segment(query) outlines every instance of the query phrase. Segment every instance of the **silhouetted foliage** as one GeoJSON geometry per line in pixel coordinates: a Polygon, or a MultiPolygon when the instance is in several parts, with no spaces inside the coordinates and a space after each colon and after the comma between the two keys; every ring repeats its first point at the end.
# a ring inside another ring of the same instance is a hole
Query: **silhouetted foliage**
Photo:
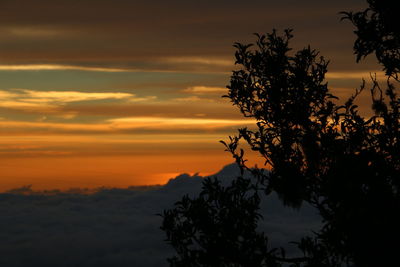
{"type": "Polygon", "coordinates": [[[266,263],[271,258],[264,255],[274,256],[274,251],[269,251],[266,237],[261,233],[256,233],[257,222],[260,217],[258,210],[260,200],[257,191],[248,179],[240,177],[232,183],[232,185],[224,188],[217,179],[206,179],[203,184],[203,190],[198,198],[192,199],[186,196],[176,204],[177,208],[164,212],[163,228],[167,233],[167,237],[180,256],[169,259],[171,266],[219,266],[223,263],[235,263],[239,266],[275,266],[266,263]]]}
{"type": "Polygon", "coordinates": [[[256,129],[243,128],[225,144],[243,171],[248,170],[257,178],[251,182],[242,177],[225,189],[216,182],[205,181],[203,190],[199,198],[190,199],[186,197],[171,210],[163,212],[164,222],[162,228],[167,234],[167,239],[177,250],[178,255],[170,260],[172,266],[280,266],[285,263],[295,266],[397,266],[397,255],[400,251],[397,243],[400,239],[400,192],[400,100],[395,91],[398,86],[399,58],[399,31],[393,23],[394,14],[384,1],[368,1],[370,8],[363,12],[343,14],[356,26],[357,39],[354,48],[358,60],[374,52],[387,73],[385,88],[372,76],[371,93],[375,115],[366,119],[359,114],[355,99],[367,87],[365,82],[344,105],[337,105],[337,98],[330,93],[325,77],[328,62],[309,46],[293,54],[288,44],[292,36],[291,31],[287,29],[281,37],[275,31],[266,35],[257,35],[257,43],[247,45],[236,43],[236,63],[242,67],[232,74],[227,97],[237,106],[245,117],[255,118],[256,129]],[[323,227],[312,236],[305,237],[296,244],[305,257],[295,259],[286,257],[284,251],[269,249],[262,233],[258,233],[256,227],[258,219],[258,195],[261,190],[268,194],[275,190],[286,205],[297,208],[305,201],[318,210],[323,220],[323,227]],[[266,173],[256,168],[248,168],[245,163],[243,150],[237,151],[241,139],[262,156],[271,171],[266,173]]]}
{"type": "Polygon", "coordinates": [[[397,74],[399,72],[400,60],[400,53],[399,49],[400,45],[400,33],[398,9],[394,7],[394,1],[388,0],[367,0],[370,7],[361,12],[341,12],[344,16],[343,19],[348,19],[356,26],[356,30],[353,32],[357,35],[357,39],[354,45],[354,51],[357,57],[357,62],[372,53],[375,53],[377,60],[383,65],[387,75],[397,74]]]}

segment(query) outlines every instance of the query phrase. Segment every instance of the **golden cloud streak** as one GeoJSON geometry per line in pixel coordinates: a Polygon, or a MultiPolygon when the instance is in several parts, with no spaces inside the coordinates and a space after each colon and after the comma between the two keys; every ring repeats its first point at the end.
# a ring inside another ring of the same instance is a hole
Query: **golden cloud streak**
{"type": "Polygon", "coordinates": [[[117,73],[126,72],[136,73],[140,72],[147,73],[198,73],[219,74],[224,73],[228,74],[231,72],[217,70],[195,69],[185,68],[181,67],[169,69],[159,68],[125,68],[103,67],[96,67],[73,65],[51,64],[26,64],[22,65],[0,65],[0,71],[66,71],[71,70],[76,71],[99,72],[117,73]]]}
{"type": "Polygon", "coordinates": [[[13,89],[9,90],[0,90],[0,107],[21,110],[33,111],[40,110],[51,112],[55,112],[57,108],[71,102],[91,101],[111,99],[118,100],[126,100],[130,102],[136,102],[154,100],[156,96],[140,97],[135,97],[135,94],[118,92],[91,92],[69,91],[39,91],[23,89],[13,89]]]}
{"type": "Polygon", "coordinates": [[[385,73],[380,70],[373,70],[369,72],[366,71],[362,72],[350,72],[352,71],[346,72],[327,72],[326,74],[326,78],[331,79],[357,79],[361,80],[363,78],[370,78],[372,74],[374,76],[376,73],[376,77],[379,79],[385,79],[386,76],[383,74],[385,73]]]}
{"type": "Polygon", "coordinates": [[[22,101],[4,100],[0,100],[0,107],[21,110],[36,110],[49,111],[49,112],[57,108],[57,105],[53,105],[45,103],[37,103],[26,101],[27,102],[22,101]]]}
{"type": "Polygon", "coordinates": [[[231,67],[234,65],[232,60],[228,60],[215,58],[197,57],[165,57],[165,58],[152,59],[151,63],[166,65],[175,65],[175,67],[168,66],[162,67],[158,66],[153,68],[135,68],[105,67],[87,66],[63,64],[7,64],[0,65],[0,71],[31,71],[66,70],[88,71],[93,72],[160,72],[173,73],[180,72],[197,73],[208,72],[212,73],[215,72],[220,73],[216,70],[212,71],[211,70],[207,71],[203,69],[193,70],[188,69],[188,65],[196,66],[203,65],[203,68],[212,66],[217,67],[231,67]]]}
{"type": "Polygon", "coordinates": [[[79,146],[83,144],[93,144],[97,145],[106,144],[120,145],[137,144],[166,144],[187,143],[189,144],[194,142],[199,143],[214,143],[221,138],[221,134],[212,134],[208,133],[194,134],[182,134],[178,135],[174,134],[161,134],[150,135],[146,134],[124,135],[117,134],[105,135],[70,135],[72,134],[64,135],[34,135],[34,134],[25,136],[11,135],[5,135],[0,138],[0,150],[26,150],[39,149],[50,146],[63,147],[79,146]]]}
{"type": "Polygon", "coordinates": [[[26,90],[22,89],[23,97],[28,97],[23,99],[23,101],[32,102],[67,102],[88,101],[110,99],[120,99],[131,98],[135,96],[134,94],[117,92],[93,92],[87,93],[89,92],[69,91],[42,91],[26,90]]]}
{"type": "Polygon", "coordinates": [[[216,58],[196,57],[166,57],[161,60],[161,61],[169,63],[176,63],[197,64],[212,65],[227,66],[231,66],[235,65],[233,60],[229,60],[216,58]]]}
{"type": "Polygon", "coordinates": [[[39,131],[45,131],[51,133],[79,132],[80,133],[119,133],[131,130],[157,130],[160,134],[165,130],[194,129],[197,130],[217,129],[232,126],[242,126],[252,124],[255,122],[251,120],[237,120],[215,119],[208,119],[198,118],[194,119],[180,118],[139,117],[135,117],[133,118],[120,118],[108,120],[102,123],[92,124],[66,123],[19,121],[12,121],[2,120],[0,126],[0,131],[4,134],[12,132],[23,132],[29,135],[30,132],[39,131]]]}
{"type": "Polygon", "coordinates": [[[177,125],[194,125],[215,126],[238,125],[242,125],[248,123],[254,123],[254,120],[238,120],[216,119],[208,119],[198,118],[194,119],[182,118],[172,118],[150,117],[133,117],[131,118],[120,118],[108,120],[108,121],[117,125],[122,125],[124,124],[128,126],[131,125],[133,126],[138,124],[147,125],[162,124],[177,125]]]}
{"type": "Polygon", "coordinates": [[[92,67],[73,65],[51,64],[28,64],[24,65],[0,65],[0,71],[31,71],[54,70],[78,70],[83,71],[104,72],[127,72],[134,71],[133,69],[113,68],[96,67],[92,67]]]}
{"type": "MultiPolygon", "coordinates": [[[[147,72],[174,73],[178,72],[180,73],[184,72],[191,73],[200,73],[204,72],[209,73],[221,73],[221,71],[212,71],[181,69],[180,68],[174,69],[152,68],[127,68],[105,67],[82,66],[78,65],[50,64],[22,64],[18,65],[14,64],[15,65],[0,65],[0,71],[61,71],[70,70],[96,72],[108,72],[112,73],[123,72],[147,72]]],[[[178,64],[178,66],[182,64],[189,65],[199,65],[223,67],[234,66],[233,62],[229,60],[207,58],[187,57],[172,57],[170,58],[162,58],[158,60],[161,63],[178,64]]],[[[327,72],[326,77],[329,79],[355,79],[368,78],[376,73],[378,79],[383,79],[386,77],[381,70],[371,70],[370,72],[366,71],[332,72],[327,72]]],[[[198,86],[186,88],[188,92],[190,91],[196,93],[215,92],[225,90],[225,88],[198,86]]],[[[231,73],[228,71],[222,71],[224,73],[231,73]]]]}
{"type": "Polygon", "coordinates": [[[217,93],[221,94],[223,93],[227,93],[227,90],[229,90],[225,87],[217,87],[199,86],[192,86],[194,87],[189,87],[183,90],[183,92],[196,94],[200,94],[217,93]]]}
{"type": "Polygon", "coordinates": [[[215,102],[215,100],[213,99],[201,98],[197,96],[188,96],[190,97],[186,97],[176,98],[172,99],[173,101],[186,103],[191,102],[215,102]]]}

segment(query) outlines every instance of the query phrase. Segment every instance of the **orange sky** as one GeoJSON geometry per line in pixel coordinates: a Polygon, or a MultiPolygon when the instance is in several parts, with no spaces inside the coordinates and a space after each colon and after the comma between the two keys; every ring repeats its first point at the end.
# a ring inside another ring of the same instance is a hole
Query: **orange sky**
{"type": "MultiPolygon", "coordinates": [[[[253,124],[248,120],[244,120],[237,110],[221,95],[225,94],[231,71],[235,68],[233,42],[254,42],[252,32],[263,32],[290,27],[295,29],[294,48],[300,48],[309,44],[331,60],[330,71],[327,76],[332,92],[343,98],[348,97],[361,82],[362,77],[368,79],[370,73],[379,69],[371,59],[362,64],[355,64],[352,52],[353,37],[351,24],[339,21],[338,12],[345,10],[360,10],[364,1],[336,1],[332,3],[317,1],[224,1],[167,1],[142,2],[117,0],[55,1],[44,0],[26,1],[0,1],[0,191],[31,184],[34,189],[111,186],[124,187],[131,185],[161,184],[177,174],[199,172],[204,175],[214,173],[233,160],[218,141],[236,133],[237,128],[253,124]]],[[[367,115],[368,93],[359,98],[361,110],[367,115]]]]}
{"type": "MultiPolygon", "coordinates": [[[[51,189],[58,188],[65,189],[73,187],[126,187],[131,185],[164,184],[171,178],[183,173],[207,175],[215,173],[223,166],[232,162],[232,158],[217,141],[221,137],[216,134],[203,134],[201,135],[190,135],[136,136],[132,138],[125,136],[108,136],[104,135],[92,136],[74,136],[70,135],[44,136],[2,136],[2,151],[0,151],[0,167],[2,171],[2,177],[1,190],[7,190],[25,185],[33,185],[33,189],[51,189]]],[[[255,154],[249,154],[248,158],[254,163],[262,164],[262,160],[255,154]]]]}

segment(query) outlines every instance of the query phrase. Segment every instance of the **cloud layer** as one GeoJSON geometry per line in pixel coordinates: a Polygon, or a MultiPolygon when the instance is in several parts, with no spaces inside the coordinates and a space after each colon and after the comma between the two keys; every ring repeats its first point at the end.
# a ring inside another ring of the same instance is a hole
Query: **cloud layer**
{"type": "MultiPolygon", "coordinates": [[[[183,71],[229,70],[233,62],[231,45],[236,41],[248,40],[251,32],[265,32],[274,29],[295,28],[301,36],[300,47],[310,43],[314,46],[322,48],[329,54],[329,58],[341,55],[344,48],[351,55],[352,34],[349,24],[340,24],[338,12],[359,9],[365,3],[361,0],[351,1],[322,2],[313,0],[299,2],[288,0],[279,2],[254,0],[245,2],[237,1],[213,1],[189,2],[177,0],[166,3],[160,0],[140,3],[121,0],[115,1],[102,0],[81,2],[61,0],[56,3],[48,0],[40,0],[33,2],[28,0],[16,1],[5,0],[0,3],[0,39],[2,64],[44,64],[88,67],[125,68],[156,70],[179,70],[183,71]]],[[[344,59],[340,64],[341,68],[354,68],[351,59],[344,59]]]]}
{"type": "MultiPolygon", "coordinates": [[[[199,192],[203,177],[184,174],[170,180],[165,186],[136,187],[125,189],[102,189],[95,193],[77,188],[68,192],[50,191],[40,193],[31,191],[29,187],[22,188],[6,193],[0,194],[0,265],[11,267],[83,266],[87,267],[94,266],[144,266],[167,266],[165,259],[175,252],[163,241],[165,235],[159,228],[162,219],[156,214],[169,207],[184,194],[195,195],[199,192]]],[[[319,219],[314,210],[305,205],[300,211],[284,208],[276,196],[272,195],[262,203],[262,213],[265,219],[259,227],[269,233],[271,243],[276,246],[288,246],[287,242],[300,237],[319,227],[319,219]]],[[[216,175],[226,184],[239,173],[236,165],[228,165],[216,175]]]]}
{"type": "Polygon", "coordinates": [[[135,99],[135,94],[116,92],[89,92],[67,91],[40,91],[25,89],[13,89],[9,90],[0,90],[0,107],[15,108],[22,108],[41,107],[46,106],[53,107],[57,105],[63,105],[67,103],[89,101],[103,100],[110,99],[115,99],[119,100],[124,99],[128,99],[131,101],[139,101],[144,99],[135,99]]]}

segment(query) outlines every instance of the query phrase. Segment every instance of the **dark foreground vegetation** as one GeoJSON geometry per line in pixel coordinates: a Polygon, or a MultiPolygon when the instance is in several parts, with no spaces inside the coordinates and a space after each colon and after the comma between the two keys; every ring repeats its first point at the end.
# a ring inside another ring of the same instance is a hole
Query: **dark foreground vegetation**
{"type": "Polygon", "coordinates": [[[265,35],[257,35],[256,44],[236,44],[236,62],[241,68],[232,74],[227,97],[237,106],[245,117],[253,118],[257,121],[256,130],[243,128],[227,142],[222,142],[236,160],[242,174],[228,186],[224,186],[216,179],[205,179],[200,195],[196,197],[185,197],[172,209],[164,211],[162,229],[166,232],[167,240],[175,249],[177,255],[169,259],[170,266],[388,266],[398,266],[400,228],[400,99],[398,95],[400,59],[400,32],[396,9],[387,1],[368,0],[369,8],[360,12],[341,12],[343,19],[351,22],[355,27],[356,40],[353,48],[357,62],[370,55],[376,57],[386,75],[386,82],[381,82],[371,73],[371,82],[364,82],[342,106],[338,104],[337,97],[332,94],[325,79],[329,62],[309,47],[293,53],[288,45],[293,36],[291,30],[287,30],[281,35],[275,31],[265,35]],[[259,213],[259,205],[262,198],[272,192],[277,193],[285,205],[298,209],[305,203],[316,208],[323,220],[322,228],[315,232],[296,241],[299,254],[293,257],[267,241],[269,233],[260,231],[258,226],[262,219],[259,213]],[[247,168],[243,150],[238,148],[242,140],[261,155],[270,168],[270,172],[247,168]],[[370,90],[374,116],[367,118],[360,115],[355,100],[363,90],[370,90]],[[246,178],[243,174],[245,170],[252,172],[255,178],[246,178]]]}

